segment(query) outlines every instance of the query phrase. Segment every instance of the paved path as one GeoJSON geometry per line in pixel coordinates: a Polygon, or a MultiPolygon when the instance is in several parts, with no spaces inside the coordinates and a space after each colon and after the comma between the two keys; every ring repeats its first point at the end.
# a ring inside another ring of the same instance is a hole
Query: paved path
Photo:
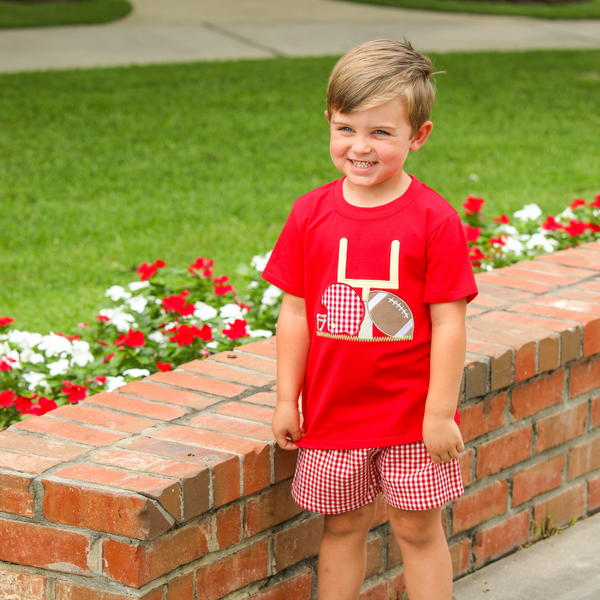
{"type": "Polygon", "coordinates": [[[123,20],[106,25],[0,30],[0,72],[189,61],[341,54],[364,41],[381,38],[408,38],[417,49],[424,51],[512,50],[542,48],[600,48],[600,21],[551,21],[525,18],[466,15],[398,9],[330,0],[133,0],[135,10],[123,20]]]}

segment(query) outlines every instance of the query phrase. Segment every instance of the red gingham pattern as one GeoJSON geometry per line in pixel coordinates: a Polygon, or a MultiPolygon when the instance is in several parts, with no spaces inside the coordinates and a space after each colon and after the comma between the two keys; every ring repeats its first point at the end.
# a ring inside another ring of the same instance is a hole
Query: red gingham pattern
{"type": "Polygon", "coordinates": [[[300,449],[292,490],[292,495],[297,504],[307,510],[324,514],[337,514],[354,510],[372,502],[381,491],[387,503],[397,508],[407,510],[426,510],[434,508],[461,496],[464,492],[458,459],[454,459],[448,463],[435,464],[431,459],[422,440],[412,443],[389,447],[361,449],[300,449]]]}
{"type": "Polygon", "coordinates": [[[344,284],[336,283],[329,286],[322,296],[321,302],[328,310],[328,328],[330,333],[335,334],[341,334],[356,335],[359,330],[365,314],[365,309],[364,304],[360,297],[354,289],[344,284]]]}

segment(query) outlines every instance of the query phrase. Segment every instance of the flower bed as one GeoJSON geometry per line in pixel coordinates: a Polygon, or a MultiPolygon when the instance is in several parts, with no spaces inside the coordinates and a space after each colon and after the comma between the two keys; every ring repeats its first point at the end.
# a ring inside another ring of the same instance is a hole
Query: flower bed
{"type": "MultiPolygon", "coordinates": [[[[250,267],[244,267],[241,273],[248,281],[245,295],[240,298],[226,276],[215,276],[213,260],[200,257],[185,270],[167,267],[162,260],[142,264],[137,271],[141,280],[129,283],[127,287],[113,286],[104,294],[111,303],[101,309],[90,323],[78,323],[76,334],[51,333],[45,336],[12,328],[13,318],[0,316],[0,428],[33,415],[41,415],[61,405],[78,402],[90,395],[113,390],[127,382],[238,346],[255,339],[270,337],[274,332],[280,305],[281,292],[260,278],[269,255],[253,257],[250,267]]],[[[529,204],[509,217],[503,214],[488,221],[483,214],[484,199],[469,196],[463,204],[465,233],[475,272],[488,271],[539,255],[589,242],[600,237],[600,193],[589,203],[582,199],[574,199],[567,208],[556,216],[545,215],[537,204],[529,204]]]]}

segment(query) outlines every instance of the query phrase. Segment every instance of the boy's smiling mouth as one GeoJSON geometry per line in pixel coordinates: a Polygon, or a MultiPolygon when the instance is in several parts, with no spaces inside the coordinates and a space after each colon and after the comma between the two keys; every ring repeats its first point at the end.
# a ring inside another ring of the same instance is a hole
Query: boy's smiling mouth
{"type": "Polygon", "coordinates": [[[376,163],[372,162],[371,162],[351,160],[352,163],[357,167],[362,168],[366,168],[374,165],[376,163]]]}

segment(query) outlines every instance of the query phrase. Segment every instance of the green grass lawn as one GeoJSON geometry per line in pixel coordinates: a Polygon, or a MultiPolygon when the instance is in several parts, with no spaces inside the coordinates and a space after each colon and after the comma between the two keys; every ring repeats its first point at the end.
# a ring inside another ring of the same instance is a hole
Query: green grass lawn
{"type": "MultiPolygon", "coordinates": [[[[159,258],[183,268],[201,254],[216,259],[218,272],[233,274],[239,264],[272,247],[296,196],[339,176],[328,156],[328,132],[324,115],[326,80],[336,58],[309,58],[11,74],[0,75],[0,316],[14,316],[16,328],[42,332],[70,330],[78,321],[92,318],[107,286],[135,280],[135,266],[159,258]]],[[[433,112],[434,130],[426,145],[407,161],[407,169],[445,196],[457,208],[469,193],[485,197],[488,214],[513,211],[532,201],[551,211],[558,211],[575,197],[590,199],[600,191],[598,143],[600,124],[600,51],[551,51],[520,53],[445,54],[435,57],[437,68],[447,72],[438,76],[438,102],[433,112]]]]}
{"type": "Polygon", "coordinates": [[[0,5],[0,28],[33,27],[38,27],[81,24],[91,24],[104,23],[115,20],[124,16],[132,10],[132,5],[126,0],[82,0],[66,2],[22,3],[1,0],[0,5]]]}
{"type": "Polygon", "coordinates": [[[514,2],[494,0],[348,0],[350,1],[423,10],[501,15],[509,15],[556,19],[600,19],[600,0],[582,0],[566,4],[549,4],[542,1],[522,2],[514,2]]]}

